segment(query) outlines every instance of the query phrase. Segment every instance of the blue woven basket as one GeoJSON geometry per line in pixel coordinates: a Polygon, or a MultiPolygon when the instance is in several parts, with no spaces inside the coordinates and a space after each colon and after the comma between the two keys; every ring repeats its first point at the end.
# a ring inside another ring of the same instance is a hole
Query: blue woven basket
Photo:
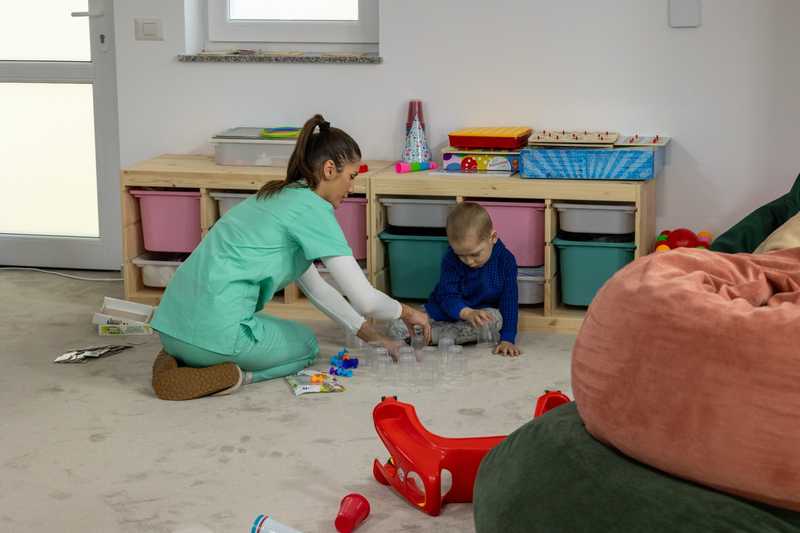
{"type": "Polygon", "coordinates": [[[593,179],[616,180],[648,180],[657,176],[663,166],[663,148],[653,148],[591,149],[565,148],[526,148],[520,152],[520,176],[526,178],[551,179],[593,179]]]}

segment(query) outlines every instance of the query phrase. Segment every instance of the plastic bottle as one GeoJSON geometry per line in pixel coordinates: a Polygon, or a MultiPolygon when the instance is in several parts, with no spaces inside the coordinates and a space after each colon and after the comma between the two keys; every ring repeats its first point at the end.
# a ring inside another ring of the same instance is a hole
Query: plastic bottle
{"type": "Polygon", "coordinates": [[[250,533],[303,533],[298,530],[276,521],[271,516],[262,514],[257,516],[251,527],[250,533]]]}

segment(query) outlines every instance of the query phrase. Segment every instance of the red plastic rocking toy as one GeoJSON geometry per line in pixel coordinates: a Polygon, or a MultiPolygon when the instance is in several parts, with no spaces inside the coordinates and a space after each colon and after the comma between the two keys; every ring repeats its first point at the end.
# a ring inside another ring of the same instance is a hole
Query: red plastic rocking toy
{"type": "MultiPolygon", "coordinates": [[[[470,438],[445,438],[429,432],[423,427],[417,416],[413,405],[397,401],[396,397],[384,397],[372,412],[377,433],[391,455],[385,465],[375,458],[373,465],[373,475],[378,482],[391,487],[413,505],[432,516],[438,516],[444,503],[466,503],[472,501],[474,483],[481,460],[491,449],[504,440],[507,436],[493,436],[470,438]],[[452,478],[452,485],[442,494],[442,471],[448,471],[452,478]]],[[[537,416],[570,400],[559,392],[547,391],[537,402],[537,416]],[[543,401],[546,396],[552,400],[543,401]],[[539,403],[543,408],[540,414],[539,403]]]]}

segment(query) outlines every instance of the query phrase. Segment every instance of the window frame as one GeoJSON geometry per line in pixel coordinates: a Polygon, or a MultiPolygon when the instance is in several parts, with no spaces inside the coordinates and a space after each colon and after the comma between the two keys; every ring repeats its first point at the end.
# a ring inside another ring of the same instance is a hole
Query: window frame
{"type": "Polygon", "coordinates": [[[229,0],[207,0],[208,39],[210,43],[224,42],[297,43],[333,43],[378,45],[378,0],[359,0],[359,21],[233,21],[228,18],[229,8],[229,0]]]}

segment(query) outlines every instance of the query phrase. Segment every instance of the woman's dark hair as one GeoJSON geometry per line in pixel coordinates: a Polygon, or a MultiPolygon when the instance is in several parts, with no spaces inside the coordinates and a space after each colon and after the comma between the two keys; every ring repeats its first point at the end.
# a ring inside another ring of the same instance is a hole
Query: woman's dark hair
{"type": "Polygon", "coordinates": [[[359,146],[347,133],[340,129],[330,127],[330,123],[325,120],[320,114],[316,114],[305,123],[297,139],[296,146],[289,160],[286,179],[271,181],[263,185],[257,194],[257,198],[261,199],[269,197],[291,184],[304,180],[313,191],[317,188],[322,178],[322,168],[324,163],[330,159],[335,164],[337,171],[341,171],[346,163],[360,160],[361,154],[359,146]],[[315,132],[318,127],[319,131],[315,132]]]}

